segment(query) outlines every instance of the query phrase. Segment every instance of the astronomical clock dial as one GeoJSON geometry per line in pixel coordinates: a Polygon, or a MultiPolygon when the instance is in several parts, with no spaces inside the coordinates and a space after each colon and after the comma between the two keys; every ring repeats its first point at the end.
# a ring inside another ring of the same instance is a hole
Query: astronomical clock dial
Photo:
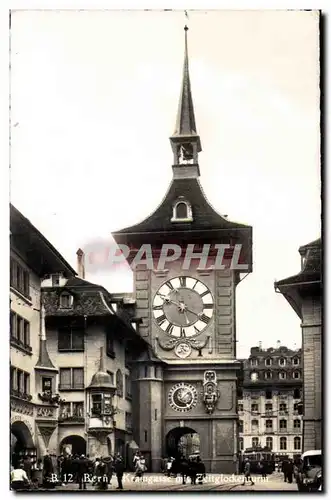
{"type": "Polygon", "coordinates": [[[155,321],[162,330],[169,335],[180,338],[187,338],[195,336],[199,334],[207,327],[211,320],[213,315],[214,305],[213,297],[207,286],[200,281],[192,277],[180,276],[169,280],[161,286],[155,295],[153,303],[153,313],[155,321]]]}
{"type": "Polygon", "coordinates": [[[168,398],[169,404],[174,410],[181,412],[185,412],[189,411],[196,406],[197,402],[197,390],[193,385],[184,383],[179,383],[174,385],[169,392],[168,398]]]}

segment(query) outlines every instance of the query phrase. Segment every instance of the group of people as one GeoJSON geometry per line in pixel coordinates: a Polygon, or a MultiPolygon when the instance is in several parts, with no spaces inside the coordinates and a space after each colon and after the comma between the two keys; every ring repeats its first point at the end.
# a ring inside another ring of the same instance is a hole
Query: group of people
{"type": "Polygon", "coordinates": [[[57,457],[46,452],[46,455],[41,459],[34,461],[29,457],[15,464],[11,469],[11,486],[13,490],[37,489],[41,488],[50,489],[54,489],[56,486],[68,484],[75,484],[79,485],[79,489],[86,489],[88,483],[101,490],[106,490],[111,483],[112,475],[116,475],[118,485],[116,489],[123,489],[122,481],[125,468],[123,457],[119,453],[115,456],[102,457],[91,460],[89,455],[61,455],[57,457]]]}
{"type": "Polygon", "coordinates": [[[202,484],[203,480],[206,476],[205,466],[200,457],[201,456],[195,455],[197,456],[192,456],[187,459],[183,456],[179,457],[180,458],[169,457],[163,460],[162,468],[162,472],[166,474],[169,477],[177,477],[177,475],[182,476],[182,483],[186,485],[187,478],[190,478],[191,484],[202,484]]]}

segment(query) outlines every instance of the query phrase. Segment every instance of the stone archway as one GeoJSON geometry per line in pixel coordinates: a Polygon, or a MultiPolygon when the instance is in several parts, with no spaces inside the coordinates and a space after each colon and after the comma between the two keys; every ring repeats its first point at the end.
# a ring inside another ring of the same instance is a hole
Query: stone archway
{"type": "Polygon", "coordinates": [[[180,456],[184,456],[187,458],[191,455],[195,453],[200,453],[200,437],[198,433],[193,429],[189,427],[177,427],[168,432],[166,439],[166,452],[167,456],[172,456],[177,459],[180,456]]]}
{"type": "Polygon", "coordinates": [[[11,424],[11,459],[14,466],[18,465],[18,462],[26,456],[36,456],[36,450],[30,430],[24,422],[19,420],[15,421],[11,424]]]}
{"type": "Polygon", "coordinates": [[[66,437],[61,441],[60,446],[60,454],[82,455],[82,454],[86,455],[86,440],[82,437],[78,435],[71,435],[66,437]]]}

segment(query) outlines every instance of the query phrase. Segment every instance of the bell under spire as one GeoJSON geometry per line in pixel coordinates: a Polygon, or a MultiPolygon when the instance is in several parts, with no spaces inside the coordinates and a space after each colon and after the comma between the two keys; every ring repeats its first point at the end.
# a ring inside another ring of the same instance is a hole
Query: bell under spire
{"type": "Polygon", "coordinates": [[[187,36],[188,27],[185,25],[185,43],[184,62],[182,84],[179,102],[176,124],[174,133],[170,138],[171,143],[174,154],[174,165],[189,164],[198,164],[198,153],[202,150],[199,136],[197,133],[192,95],[189,71],[187,36]]]}

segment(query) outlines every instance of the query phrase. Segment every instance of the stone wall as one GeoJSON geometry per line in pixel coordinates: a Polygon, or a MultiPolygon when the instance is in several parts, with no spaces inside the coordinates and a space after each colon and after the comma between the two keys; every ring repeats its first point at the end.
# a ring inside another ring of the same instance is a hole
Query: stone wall
{"type": "Polygon", "coordinates": [[[322,431],[321,426],[322,398],[322,384],[321,333],[321,302],[320,297],[308,297],[303,300],[302,311],[302,333],[304,350],[303,354],[304,358],[304,414],[303,437],[303,443],[304,451],[322,448],[322,431]]]}

